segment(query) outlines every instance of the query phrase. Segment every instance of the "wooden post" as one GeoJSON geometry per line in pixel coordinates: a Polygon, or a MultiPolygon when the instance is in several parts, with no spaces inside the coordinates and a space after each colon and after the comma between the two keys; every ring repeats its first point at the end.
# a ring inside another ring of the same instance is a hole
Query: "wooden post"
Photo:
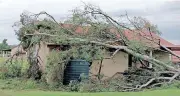
{"type": "Polygon", "coordinates": [[[4,51],[1,52],[3,53],[2,57],[5,57],[5,55],[4,51]]]}
{"type": "Polygon", "coordinates": [[[2,57],[2,51],[0,51],[0,57],[2,57]]]}
{"type": "Polygon", "coordinates": [[[172,56],[173,55],[169,54],[169,61],[172,61],[172,56]]]}
{"type": "MultiPolygon", "coordinates": [[[[152,64],[150,62],[149,64],[149,68],[152,68],[152,64]]],[[[151,49],[150,54],[151,59],[152,57],[152,53],[153,53],[151,49]]]]}

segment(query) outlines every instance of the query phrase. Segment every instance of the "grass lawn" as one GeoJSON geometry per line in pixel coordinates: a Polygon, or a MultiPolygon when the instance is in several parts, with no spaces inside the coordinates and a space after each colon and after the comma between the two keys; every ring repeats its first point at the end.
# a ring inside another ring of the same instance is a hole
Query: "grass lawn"
{"type": "Polygon", "coordinates": [[[178,89],[169,89],[165,90],[158,90],[152,91],[136,92],[112,92],[96,93],[78,93],[68,92],[70,93],[66,92],[61,92],[45,91],[47,92],[43,91],[19,91],[5,90],[1,90],[0,92],[0,96],[180,96],[180,90],[178,89]]]}

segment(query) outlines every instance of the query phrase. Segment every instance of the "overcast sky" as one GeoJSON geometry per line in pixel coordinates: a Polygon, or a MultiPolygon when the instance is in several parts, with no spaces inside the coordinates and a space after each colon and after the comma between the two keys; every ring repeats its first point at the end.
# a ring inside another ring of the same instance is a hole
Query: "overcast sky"
{"type": "Polygon", "coordinates": [[[157,24],[162,34],[161,36],[166,39],[175,44],[180,44],[180,0],[0,0],[0,40],[1,42],[4,38],[8,39],[8,43],[11,44],[18,44],[18,40],[16,38],[15,33],[13,30],[12,26],[14,22],[19,20],[19,17],[22,12],[26,10],[35,13],[37,13],[41,11],[45,11],[49,13],[55,17],[58,20],[65,18],[70,14],[70,10],[76,7],[81,6],[83,5],[82,1],[88,3],[94,4],[100,7],[104,11],[108,13],[112,16],[115,17],[119,16],[123,14],[124,14],[126,10],[130,16],[141,16],[146,18],[152,22],[153,24],[157,24]]]}

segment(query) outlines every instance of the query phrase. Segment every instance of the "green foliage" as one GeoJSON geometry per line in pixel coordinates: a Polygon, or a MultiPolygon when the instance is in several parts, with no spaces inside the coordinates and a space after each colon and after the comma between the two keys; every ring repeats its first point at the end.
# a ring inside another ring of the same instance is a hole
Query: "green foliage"
{"type": "Polygon", "coordinates": [[[158,74],[154,74],[152,70],[143,69],[131,68],[127,70],[126,73],[127,73],[124,78],[124,80],[126,83],[132,85],[130,86],[136,88],[136,85],[141,85],[146,83],[152,78],[158,77],[158,74]]]}
{"type": "Polygon", "coordinates": [[[104,52],[101,46],[97,46],[93,45],[95,46],[88,44],[90,45],[79,45],[78,47],[74,46],[76,47],[72,47],[72,52],[71,50],[72,54],[71,58],[76,59],[81,59],[91,62],[94,60],[99,60],[103,59],[103,56],[104,52]]]}
{"type": "Polygon", "coordinates": [[[45,85],[40,82],[29,79],[19,78],[14,78],[12,79],[3,79],[5,80],[1,79],[0,80],[0,89],[9,89],[18,90],[33,89],[41,89],[45,88],[45,85]]]}
{"type": "Polygon", "coordinates": [[[25,76],[27,72],[28,67],[29,67],[27,62],[25,59],[24,61],[20,60],[13,60],[12,62],[4,63],[3,62],[0,66],[1,71],[0,69],[0,79],[13,78],[25,76]]]}
{"type": "Polygon", "coordinates": [[[92,60],[98,59],[102,59],[103,57],[103,52],[104,51],[100,50],[100,46],[84,45],[79,45],[78,47],[76,46],[71,46],[71,48],[69,49],[64,50],[66,51],[62,51],[56,52],[58,51],[54,50],[50,53],[48,57],[47,62],[45,71],[46,69],[45,77],[47,80],[48,84],[53,85],[51,86],[55,86],[62,85],[64,70],[64,69],[66,66],[66,65],[70,60],[75,59],[82,59],[87,61],[92,62],[92,60]]]}
{"type": "Polygon", "coordinates": [[[128,49],[129,48],[133,50],[138,53],[145,54],[146,54],[146,51],[148,51],[149,47],[145,46],[147,45],[139,41],[133,40],[134,41],[130,41],[128,45],[128,49]]]}
{"type": "Polygon", "coordinates": [[[71,81],[68,87],[68,88],[70,91],[83,92],[119,92],[124,90],[123,87],[120,86],[125,86],[122,84],[126,83],[122,80],[124,79],[115,78],[117,79],[105,80],[107,81],[102,81],[96,80],[98,81],[91,80],[87,80],[87,79],[80,81],[82,82],[75,81],[71,81]]]}
{"type": "Polygon", "coordinates": [[[76,80],[74,80],[70,81],[68,88],[69,91],[82,92],[89,92],[90,84],[90,80],[88,80],[87,76],[86,76],[83,74],[80,75],[81,82],[80,82],[76,80]]]}
{"type": "Polygon", "coordinates": [[[62,85],[63,79],[63,77],[65,65],[70,58],[69,56],[68,58],[68,52],[66,51],[62,53],[63,52],[59,53],[61,52],[52,51],[49,55],[48,57],[45,72],[46,70],[45,77],[46,79],[48,84],[51,86],[58,87],[56,86],[62,85]]]}
{"type": "Polygon", "coordinates": [[[167,83],[161,84],[163,85],[155,89],[180,89],[180,81],[175,81],[173,82],[172,83],[172,84],[167,83]]]}
{"type": "Polygon", "coordinates": [[[3,43],[0,43],[0,50],[9,49],[10,49],[10,47],[7,42],[7,39],[5,39],[1,42],[3,43]]]}
{"type": "Polygon", "coordinates": [[[0,64],[4,63],[7,59],[2,57],[0,57],[0,64]]]}

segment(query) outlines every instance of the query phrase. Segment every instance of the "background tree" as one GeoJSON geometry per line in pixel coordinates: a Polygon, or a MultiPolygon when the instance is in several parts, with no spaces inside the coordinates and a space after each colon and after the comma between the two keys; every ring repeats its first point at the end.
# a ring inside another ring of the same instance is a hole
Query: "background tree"
{"type": "Polygon", "coordinates": [[[7,39],[5,39],[1,42],[3,43],[0,43],[0,50],[9,49],[10,49],[10,47],[7,42],[7,39]]]}

